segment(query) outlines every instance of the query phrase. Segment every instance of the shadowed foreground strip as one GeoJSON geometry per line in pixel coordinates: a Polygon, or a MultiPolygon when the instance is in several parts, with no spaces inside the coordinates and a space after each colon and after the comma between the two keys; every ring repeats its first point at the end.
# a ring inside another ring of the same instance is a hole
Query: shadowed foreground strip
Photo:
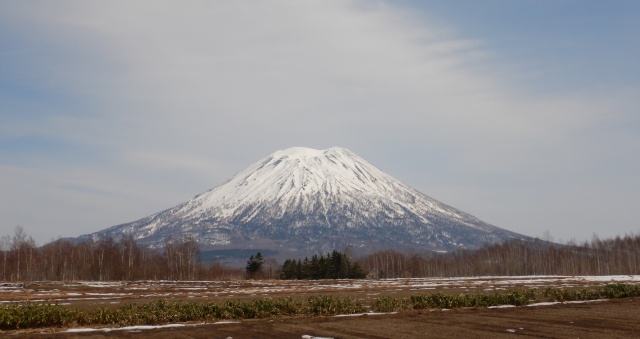
{"type": "Polygon", "coordinates": [[[95,338],[126,337],[162,339],[167,338],[300,338],[304,335],[339,338],[446,338],[459,337],[492,338],[512,337],[517,334],[529,337],[562,338],[640,338],[640,297],[614,300],[574,304],[569,303],[544,306],[505,308],[492,309],[482,308],[407,311],[396,314],[350,317],[314,317],[282,318],[258,320],[244,320],[238,323],[212,324],[138,331],[97,332],[77,333],[43,333],[39,332],[23,333],[21,337],[34,338],[95,338]]]}

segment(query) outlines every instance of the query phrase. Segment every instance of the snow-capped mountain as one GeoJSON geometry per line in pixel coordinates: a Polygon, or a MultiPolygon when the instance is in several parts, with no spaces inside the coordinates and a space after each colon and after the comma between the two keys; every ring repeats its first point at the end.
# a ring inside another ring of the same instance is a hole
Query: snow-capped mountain
{"type": "Polygon", "coordinates": [[[318,253],[347,246],[368,251],[391,248],[398,250],[452,250],[458,248],[472,248],[513,238],[527,239],[527,237],[490,225],[472,216],[424,195],[383,172],[347,149],[334,147],[326,150],[317,150],[306,148],[294,148],[278,151],[248,167],[223,184],[174,207],[134,222],[115,226],[80,238],[87,239],[108,236],[115,238],[130,234],[140,243],[160,248],[167,237],[180,238],[188,235],[193,236],[206,248],[266,248],[278,251],[295,251],[301,253],[318,253]]]}

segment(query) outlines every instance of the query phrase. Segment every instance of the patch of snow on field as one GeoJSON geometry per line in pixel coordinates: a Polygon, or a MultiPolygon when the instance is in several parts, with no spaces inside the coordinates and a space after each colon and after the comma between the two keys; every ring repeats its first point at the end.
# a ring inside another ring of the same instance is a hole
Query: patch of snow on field
{"type": "Polygon", "coordinates": [[[116,282],[114,281],[110,282],[90,281],[81,281],[79,282],[75,282],[75,284],[77,284],[88,287],[113,287],[122,286],[126,283],[122,282],[116,282]]]}
{"type": "Polygon", "coordinates": [[[335,339],[332,337],[319,337],[308,335],[304,334],[306,335],[302,335],[302,339],[335,339]]]}
{"type": "Polygon", "coordinates": [[[184,324],[170,324],[166,325],[145,325],[131,326],[116,328],[75,328],[64,331],[61,333],[75,333],[90,332],[101,331],[105,332],[116,331],[130,331],[141,330],[154,329],[165,328],[178,327],[182,327],[187,326],[184,324]]]}
{"type": "Polygon", "coordinates": [[[596,299],[592,300],[585,300],[571,301],[567,301],[563,303],[572,304],[577,304],[584,303],[597,302],[608,301],[608,299],[596,299]]]}
{"type": "Polygon", "coordinates": [[[542,302],[529,304],[527,305],[528,307],[545,306],[549,306],[554,305],[562,303],[558,301],[555,302],[542,302]]]}
{"type": "Polygon", "coordinates": [[[526,305],[531,307],[536,306],[547,306],[559,304],[577,304],[586,303],[597,302],[606,301],[609,299],[597,299],[593,300],[585,300],[569,301],[559,302],[561,301],[551,302],[545,302],[533,303],[528,305],[526,305]]]}
{"type": "Polygon", "coordinates": [[[573,277],[577,280],[583,280],[593,282],[606,282],[633,281],[640,282],[640,275],[611,275],[609,276],[591,276],[577,277],[573,277]]]}

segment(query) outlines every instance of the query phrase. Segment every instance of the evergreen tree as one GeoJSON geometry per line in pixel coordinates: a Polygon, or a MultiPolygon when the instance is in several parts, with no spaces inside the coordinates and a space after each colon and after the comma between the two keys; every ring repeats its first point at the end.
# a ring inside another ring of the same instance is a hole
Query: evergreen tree
{"type": "Polygon", "coordinates": [[[357,263],[351,263],[347,255],[341,252],[334,250],[333,252],[327,253],[326,257],[323,255],[313,255],[311,259],[306,258],[303,260],[295,260],[287,259],[282,267],[281,276],[282,279],[353,279],[364,278],[366,275],[357,263]]]}
{"type": "Polygon", "coordinates": [[[262,256],[261,252],[258,252],[255,256],[251,255],[249,259],[245,268],[247,273],[252,277],[256,274],[261,271],[264,260],[263,256],[262,256]]]}

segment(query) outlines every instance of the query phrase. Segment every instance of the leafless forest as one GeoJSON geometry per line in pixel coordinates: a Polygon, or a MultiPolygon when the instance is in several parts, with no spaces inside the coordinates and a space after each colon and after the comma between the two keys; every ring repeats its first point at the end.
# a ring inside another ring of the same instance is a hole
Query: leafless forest
{"type": "MultiPolygon", "coordinates": [[[[2,280],[8,282],[49,280],[54,281],[89,280],[97,281],[132,280],[190,280],[245,279],[247,274],[244,269],[226,267],[217,262],[209,263],[200,262],[198,245],[194,238],[168,239],[162,249],[156,250],[142,247],[131,237],[116,239],[107,238],[92,242],[73,243],[63,238],[38,247],[33,239],[18,225],[13,235],[5,235],[0,240],[0,272],[2,280]]],[[[579,244],[572,242],[564,244],[556,244],[540,240],[530,243],[515,240],[501,244],[489,245],[477,250],[463,250],[447,253],[424,252],[404,253],[393,251],[379,252],[354,259],[371,278],[483,276],[545,275],[640,275],[640,235],[627,235],[610,239],[600,239],[595,236],[589,241],[579,244]]],[[[268,272],[268,276],[277,277],[279,272],[268,272]]],[[[266,271],[261,278],[267,278],[266,271]]]]}
{"type": "Polygon", "coordinates": [[[477,250],[461,250],[456,252],[440,254],[436,253],[424,253],[404,254],[392,251],[380,252],[360,258],[358,262],[365,271],[377,273],[378,278],[413,277],[446,277],[491,276],[544,275],[635,275],[640,273],[640,235],[625,235],[627,236],[603,240],[595,236],[589,241],[579,244],[572,242],[565,244],[556,244],[540,240],[530,243],[516,240],[494,245],[489,245],[477,250]]]}

